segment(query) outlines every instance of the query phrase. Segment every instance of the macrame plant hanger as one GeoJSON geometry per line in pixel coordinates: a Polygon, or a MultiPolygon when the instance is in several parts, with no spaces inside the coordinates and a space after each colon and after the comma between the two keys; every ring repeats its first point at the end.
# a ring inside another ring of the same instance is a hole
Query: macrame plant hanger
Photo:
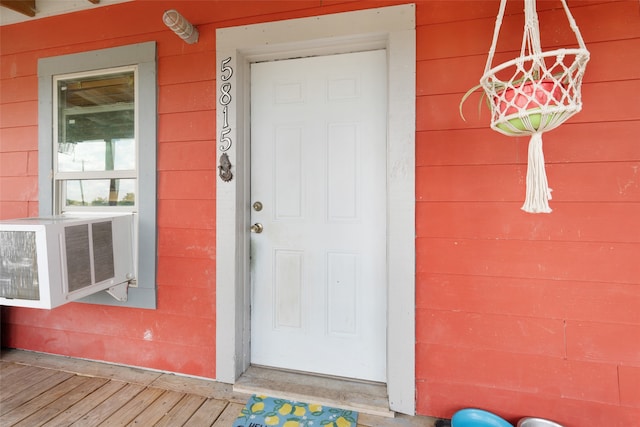
{"type": "Polygon", "coordinates": [[[501,0],[492,42],[484,73],[480,82],[491,108],[491,128],[505,135],[512,136],[531,135],[528,151],[528,161],[526,181],[526,197],[522,209],[530,213],[547,213],[551,212],[548,202],[551,198],[551,191],[548,187],[542,147],[542,133],[555,128],[582,109],[581,85],[589,55],[577,25],[570,12],[565,0],[561,1],[571,28],[576,36],[579,48],[564,48],[543,52],[541,47],[539,24],[535,0],[524,0],[525,23],[520,57],[493,67],[492,65],[507,0],[501,0]]]}

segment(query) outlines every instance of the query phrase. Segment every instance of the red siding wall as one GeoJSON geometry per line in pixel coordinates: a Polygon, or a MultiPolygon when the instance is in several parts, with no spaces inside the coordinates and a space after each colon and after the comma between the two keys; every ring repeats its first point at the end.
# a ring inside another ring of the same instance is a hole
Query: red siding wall
{"type": "MultiPolygon", "coordinates": [[[[552,418],[570,427],[589,425],[630,426],[640,417],[640,139],[640,6],[637,1],[568,1],[592,55],[583,87],[584,110],[568,123],[544,135],[548,177],[553,191],[552,214],[533,215],[522,212],[528,139],[506,137],[489,130],[486,110],[479,118],[473,97],[464,108],[468,122],[460,120],[457,104],[466,89],[476,84],[483,70],[497,11],[498,1],[419,1],[417,7],[417,132],[416,136],[417,264],[417,409],[422,414],[450,417],[458,408],[479,406],[514,420],[526,414],[552,418]]],[[[311,1],[178,2],[138,1],[0,28],[0,219],[37,215],[37,58],[153,40],[158,42],[159,117],[158,166],[158,310],[142,310],[72,304],[51,311],[3,309],[3,341],[9,346],[215,378],[215,28],[381,6],[400,2],[311,1]],[[162,11],[176,7],[199,28],[200,42],[188,46],[162,25],[162,11]]],[[[558,1],[538,1],[545,47],[574,43],[558,1]]],[[[521,3],[511,0],[501,35],[498,60],[516,55],[521,41],[521,3]]]]}
{"type": "MultiPolygon", "coordinates": [[[[489,116],[486,110],[478,118],[476,98],[465,103],[466,124],[456,114],[462,92],[476,84],[483,71],[495,21],[496,2],[440,3],[418,7],[417,260],[417,387],[419,412],[446,416],[465,406],[488,408],[513,421],[527,414],[552,418],[568,426],[604,425],[635,426],[640,418],[640,170],[640,106],[637,101],[640,88],[640,5],[636,2],[569,2],[591,54],[583,88],[584,110],[560,128],[544,135],[547,172],[553,193],[552,214],[529,215],[520,210],[524,196],[528,138],[508,138],[487,129],[489,116]]],[[[557,1],[538,2],[543,46],[552,47],[576,43],[557,1]]],[[[521,41],[522,2],[511,2],[502,29],[498,50],[501,60],[517,56],[521,41]]]]}

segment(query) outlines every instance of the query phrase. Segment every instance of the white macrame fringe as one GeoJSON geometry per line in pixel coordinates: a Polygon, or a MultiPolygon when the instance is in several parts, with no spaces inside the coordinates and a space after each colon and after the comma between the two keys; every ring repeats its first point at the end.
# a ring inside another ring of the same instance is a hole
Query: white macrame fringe
{"type": "Polygon", "coordinates": [[[533,133],[530,139],[528,149],[528,160],[526,180],[526,194],[525,201],[521,209],[529,213],[548,213],[552,212],[548,202],[551,198],[551,190],[548,186],[542,144],[542,134],[538,133],[533,133]]]}

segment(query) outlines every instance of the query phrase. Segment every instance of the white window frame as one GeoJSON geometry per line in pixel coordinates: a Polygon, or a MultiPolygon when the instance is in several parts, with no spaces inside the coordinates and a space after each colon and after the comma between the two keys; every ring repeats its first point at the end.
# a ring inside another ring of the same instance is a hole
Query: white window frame
{"type": "Polygon", "coordinates": [[[156,275],[157,253],[156,208],[157,108],[157,62],[155,41],[39,59],[38,64],[38,105],[39,175],[39,217],[48,217],[60,213],[61,205],[57,199],[59,191],[55,190],[56,179],[67,176],[54,173],[54,158],[57,148],[57,120],[56,79],[77,75],[95,75],[110,72],[115,69],[136,68],[135,99],[137,182],[135,205],[131,207],[101,207],[67,210],[68,213],[99,214],[112,214],[116,211],[123,212],[133,211],[135,220],[134,241],[136,269],[137,274],[135,287],[129,287],[127,301],[123,302],[116,300],[104,291],[82,299],[83,302],[100,304],[153,309],[157,308],[156,275]]]}
{"type": "Polygon", "coordinates": [[[59,108],[59,99],[58,82],[63,80],[87,78],[125,72],[134,72],[134,135],[136,154],[136,167],[132,170],[59,172],[56,152],[59,147],[59,121],[54,113],[53,126],[53,172],[54,210],[55,214],[63,214],[76,212],[83,213],[101,213],[126,212],[137,213],[139,188],[138,181],[140,163],[138,145],[139,140],[138,111],[139,100],[138,79],[138,66],[130,66],[118,67],[75,73],[55,75],[52,82],[53,109],[59,108]],[[66,193],[63,189],[63,181],[85,179],[132,179],[136,181],[135,188],[135,199],[133,206],[65,206],[66,193]]]}

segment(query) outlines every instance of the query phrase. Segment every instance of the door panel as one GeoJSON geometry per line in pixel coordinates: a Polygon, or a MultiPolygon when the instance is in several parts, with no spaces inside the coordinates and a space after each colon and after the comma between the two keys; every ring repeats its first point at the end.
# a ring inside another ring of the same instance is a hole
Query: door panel
{"type": "Polygon", "coordinates": [[[263,231],[251,235],[251,278],[252,284],[251,363],[283,368],[380,381],[386,381],[386,55],[385,50],[251,64],[251,202],[261,201],[263,208],[258,211],[252,208],[251,221],[263,225],[263,231]]]}

